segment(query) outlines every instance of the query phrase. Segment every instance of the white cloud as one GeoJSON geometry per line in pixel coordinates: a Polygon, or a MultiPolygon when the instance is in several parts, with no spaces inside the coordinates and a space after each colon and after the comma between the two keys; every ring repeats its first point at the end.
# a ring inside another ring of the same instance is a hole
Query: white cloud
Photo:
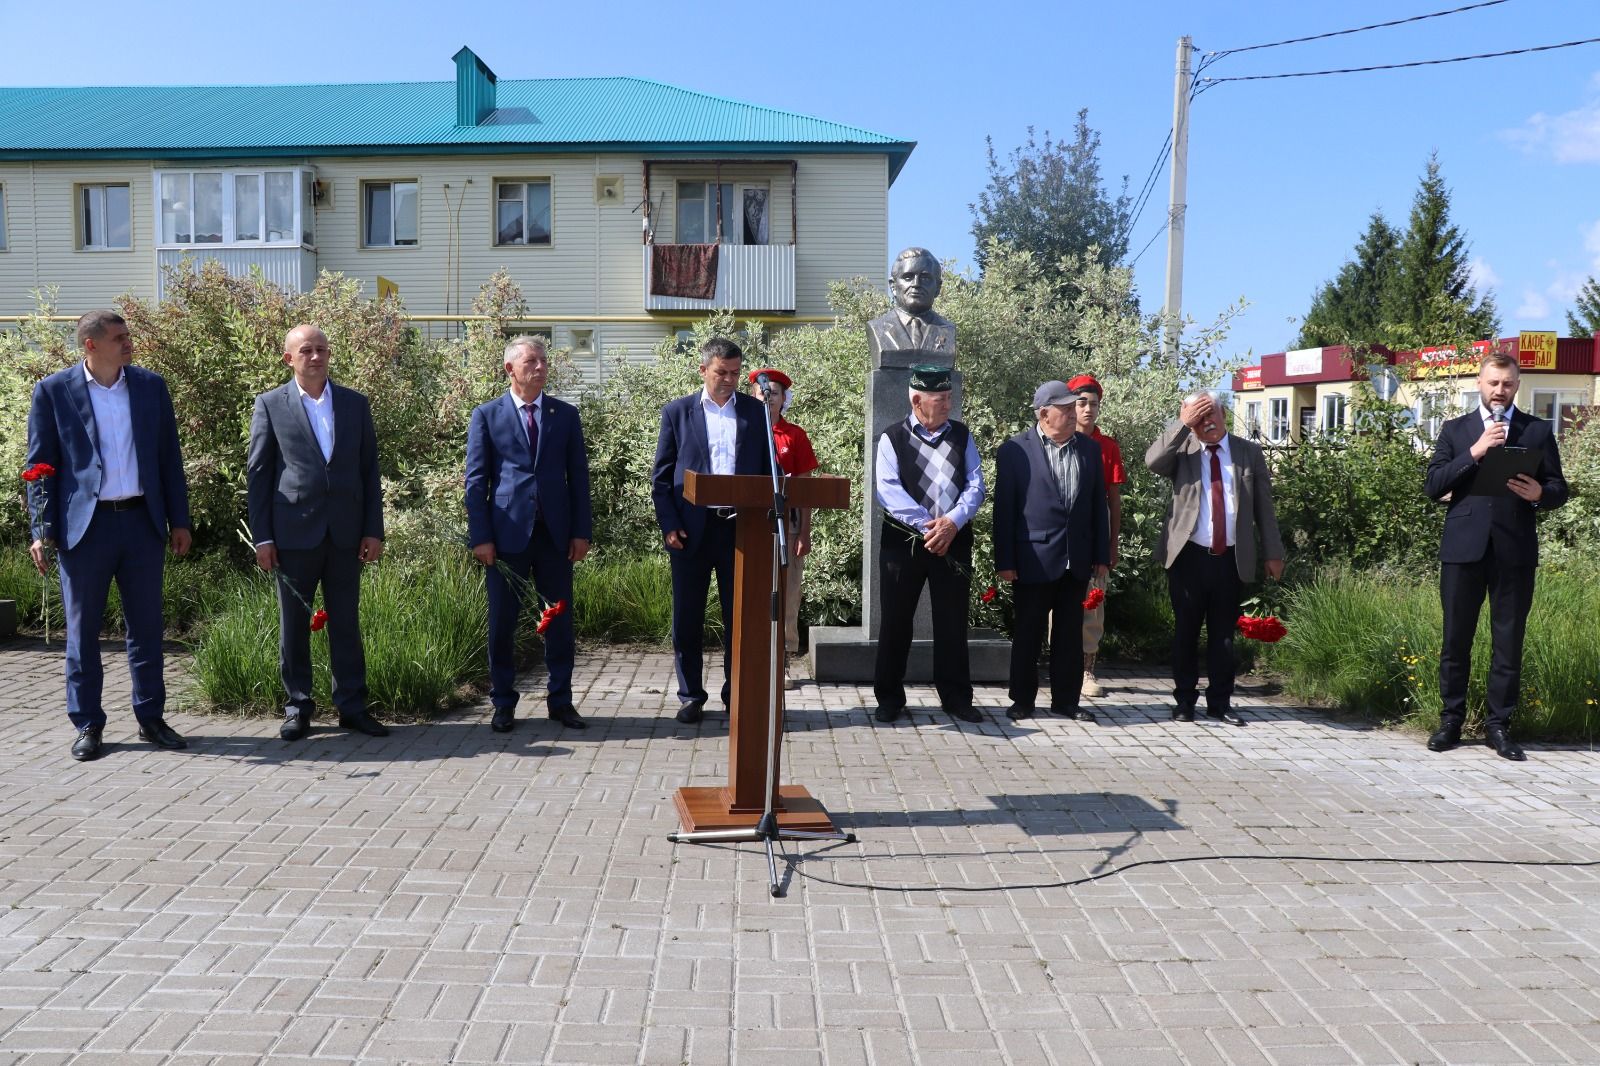
{"type": "Polygon", "coordinates": [[[1530,321],[1544,321],[1550,313],[1550,303],[1544,295],[1530,288],[1524,288],[1521,301],[1514,313],[1518,323],[1530,321]]]}
{"type": "Polygon", "coordinates": [[[1559,114],[1534,113],[1518,128],[1501,132],[1503,138],[1529,152],[1548,152],[1557,163],[1600,163],[1600,73],[1590,82],[1590,98],[1580,106],[1559,114]]]}
{"type": "Polygon", "coordinates": [[[1579,229],[1584,234],[1584,244],[1585,250],[1592,254],[1593,258],[1591,263],[1594,273],[1600,274],[1600,220],[1596,220],[1593,224],[1579,229]]]}
{"type": "Polygon", "coordinates": [[[1484,258],[1480,256],[1472,259],[1468,267],[1469,277],[1474,287],[1481,293],[1496,287],[1500,284],[1501,279],[1484,258]]]}

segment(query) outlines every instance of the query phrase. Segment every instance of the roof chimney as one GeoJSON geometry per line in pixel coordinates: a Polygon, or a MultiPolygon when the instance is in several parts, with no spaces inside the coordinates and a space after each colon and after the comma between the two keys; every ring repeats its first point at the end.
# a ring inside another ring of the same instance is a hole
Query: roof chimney
{"type": "Polygon", "coordinates": [[[477,126],[496,110],[496,75],[468,47],[464,46],[453,56],[456,67],[456,126],[477,126]]]}

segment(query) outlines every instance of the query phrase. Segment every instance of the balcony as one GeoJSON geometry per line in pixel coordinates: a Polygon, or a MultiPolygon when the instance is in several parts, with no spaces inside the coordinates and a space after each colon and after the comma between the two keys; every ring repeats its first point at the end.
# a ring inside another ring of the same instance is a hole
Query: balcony
{"type": "Polygon", "coordinates": [[[694,311],[724,309],[745,312],[791,312],[796,311],[795,248],[793,244],[750,245],[724,244],[718,246],[714,297],[708,299],[652,294],[653,244],[643,247],[643,284],[644,306],[647,311],[694,311]]]}
{"type": "Polygon", "coordinates": [[[187,256],[196,268],[206,260],[217,260],[231,277],[249,277],[253,268],[259,268],[265,278],[289,293],[303,293],[314,287],[317,279],[316,251],[297,245],[274,247],[230,247],[211,248],[201,245],[178,249],[163,248],[157,249],[157,299],[167,298],[168,268],[176,266],[187,256]]]}

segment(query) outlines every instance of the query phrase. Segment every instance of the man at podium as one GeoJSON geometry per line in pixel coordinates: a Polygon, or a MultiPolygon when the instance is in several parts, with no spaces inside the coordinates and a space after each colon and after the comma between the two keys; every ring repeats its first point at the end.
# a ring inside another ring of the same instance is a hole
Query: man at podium
{"type": "Polygon", "coordinates": [[[703,620],[711,576],[716,575],[723,624],[724,674],[721,696],[724,706],[729,706],[734,593],[733,581],[736,513],[732,507],[710,508],[690,504],[684,497],[685,472],[771,475],[762,402],[739,391],[743,352],[732,340],[715,336],[700,349],[699,373],[704,383],[701,391],[672,401],[663,407],[652,479],[652,498],[671,566],[673,603],[671,628],[679,704],[677,720],[689,725],[700,722],[708,698],[703,679],[703,620]]]}

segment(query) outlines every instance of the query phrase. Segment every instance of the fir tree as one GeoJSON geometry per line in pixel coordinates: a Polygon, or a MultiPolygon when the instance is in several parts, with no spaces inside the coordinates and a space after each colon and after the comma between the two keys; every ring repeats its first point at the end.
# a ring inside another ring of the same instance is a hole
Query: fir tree
{"type": "Polygon", "coordinates": [[[1600,330],[1600,285],[1595,276],[1590,275],[1577,295],[1575,308],[1568,312],[1566,317],[1569,333],[1573,336],[1591,336],[1600,330]]]}
{"type": "Polygon", "coordinates": [[[1449,216],[1450,201],[1436,153],[1431,155],[1411,209],[1409,224],[1396,253],[1396,270],[1381,302],[1380,313],[1392,344],[1427,344],[1464,333],[1480,338],[1495,336],[1499,322],[1491,293],[1479,299],[1470,277],[1467,241],[1449,216]]]}
{"type": "Polygon", "coordinates": [[[1380,341],[1386,336],[1382,326],[1381,303],[1394,278],[1399,236],[1379,212],[1373,212],[1369,225],[1356,247],[1354,258],[1345,263],[1335,278],[1321,287],[1303,321],[1296,347],[1303,348],[1348,344],[1365,345],[1380,341]]]}

